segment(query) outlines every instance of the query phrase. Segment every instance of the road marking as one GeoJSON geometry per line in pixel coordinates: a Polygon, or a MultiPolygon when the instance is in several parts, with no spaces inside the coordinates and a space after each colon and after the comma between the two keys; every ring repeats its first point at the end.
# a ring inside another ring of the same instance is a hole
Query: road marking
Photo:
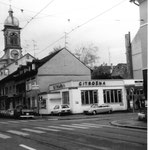
{"type": "Polygon", "coordinates": [[[59,130],[53,129],[41,127],[33,127],[35,128],[48,131],[61,131],[59,130]]]}
{"type": "Polygon", "coordinates": [[[6,132],[12,133],[17,135],[28,136],[30,134],[22,132],[14,130],[9,130],[6,132]]]}
{"type": "Polygon", "coordinates": [[[21,130],[32,132],[41,134],[39,133],[46,133],[43,131],[37,130],[25,128],[24,128],[21,130]]]}
{"type": "Polygon", "coordinates": [[[27,122],[29,121],[23,120],[18,121],[21,122],[27,122]]]}
{"type": "Polygon", "coordinates": [[[20,123],[17,121],[8,121],[8,123],[20,123]]]}
{"type": "Polygon", "coordinates": [[[72,125],[62,125],[60,126],[69,127],[75,128],[86,129],[90,129],[87,127],[78,126],[72,125]]]}
{"type": "Polygon", "coordinates": [[[49,126],[47,127],[60,129],[69,130],[74,130],[76,129],[63,127],[53,126],[49,126]]]}
{"type": "Polygon", "coordinates": [[[52,121],[57,120],[59,119],[57,119],[47,119],[50,120],[54,120],[52,121]]]}
{"type": "Polygon", "coordinates": [[[103,127],[116,128],[118,127],[114,127],[109,125],[103,125],[90,123],[83,123],[81,124],[88,125],[93,125],[91,126],[95,125],[93,126],[103,127]]]}
{"type": "Polygon", "coordinates": [[[78,125],[84,127],[97,128],[101,128],[101,126],[92,125],[82,124],[71,124],[74,125],[78,125]]]}
{"type": "Polygon", "coordinates": [[[23,144],[20,144],[19,146],[29,150],[37,150],[35,149],[30,147],[23,144]]]}
{"type": "Polygon", "coordinates": [[[7,139],[12,137],[2,134],[0,134],[0,138],[7,139]]]}
{"type": "Polygon", "coordinates": [[[0,123],[4,124],[8,124],[8,122],[0,122],[0,123]]]}

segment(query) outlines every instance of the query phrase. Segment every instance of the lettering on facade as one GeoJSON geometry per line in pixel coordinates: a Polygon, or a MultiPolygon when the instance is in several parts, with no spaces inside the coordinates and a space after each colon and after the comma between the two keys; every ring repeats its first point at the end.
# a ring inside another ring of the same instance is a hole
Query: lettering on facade
{"type": "Polygon", "coordinates": [[[54,91],[55,90],[56,90],[65,88],[65,84],[59,83],[61,84],[57,84],[52,86],[54,91]]]}
{"type": "Polygon", "coordinates": [[[79,86],[101,86],[106,85],[105,82],[106,81],[81,81],[80,83],[79,81],[79,86]]]}

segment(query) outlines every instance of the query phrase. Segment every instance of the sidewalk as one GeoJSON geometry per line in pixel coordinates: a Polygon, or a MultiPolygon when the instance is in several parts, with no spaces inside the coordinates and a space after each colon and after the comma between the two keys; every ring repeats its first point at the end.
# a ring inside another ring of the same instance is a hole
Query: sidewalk
{"type": "Polygon", "coordinates": [[[147,122],[142,121],[138,121],[138,120],[136,117],[135,119],[129,120],[118,120],[110,122],[111,125],[123,127],[128,128],[133,128],[138,129],[147,130],[147,122]]]}
{"type": "MultiPolygon", "coordinates": [[[[147,130],[147,122],[142,121],[138,121],[137,113],[134,113],[132,119],[128,120],[124,119],[125,120],[116,120],[109,122],[111,125],[123,127],[127,128],[131,128],[140,129],[147,130]]],[[[68,120],[83,119],[87,119],[94,118],[103,119],[104,117],[104,115],[88,115],[78,114],[76,115],[60,116],[38,116],[38,120],[40,117],[41,119],[56,120],[68,120]]],[[[130,112],[129,114],[131,114],[130,112]]]]}

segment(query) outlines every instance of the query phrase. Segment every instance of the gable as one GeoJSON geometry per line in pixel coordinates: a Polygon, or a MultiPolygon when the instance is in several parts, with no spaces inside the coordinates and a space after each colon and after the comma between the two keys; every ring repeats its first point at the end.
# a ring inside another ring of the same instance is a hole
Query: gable
{"type": "Polygon", "coordinates": [[[81,62],[73,55],[68,51],[64,49],[62,50],[56,55],[51,59],[41,66],[38,70],[38,74],[42,74],[43,76],[43,74],[58,75],[90,75],[90,69],[81,62]]]}

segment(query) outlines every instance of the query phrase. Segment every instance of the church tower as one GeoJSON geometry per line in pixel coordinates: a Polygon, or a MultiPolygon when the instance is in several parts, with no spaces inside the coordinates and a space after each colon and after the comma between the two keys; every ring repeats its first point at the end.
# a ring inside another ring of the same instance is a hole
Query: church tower
{"type": "Polygon", "coordinates": [[[17,18],[13,16],[13,11],[10,6],[9,12],[8,10],[9,14],[9,15],[6,19],[4,23],[4,30],[3,28],[4,36],[4,42],[5,46],[4,50],[4,54],[0,60],[0,63],[3,63],[3,65],[7,65],[16,60],[20,58],[22,55],[20,39],[20,32],[21,28],[19,26],[19,22],[17,18]]]}

